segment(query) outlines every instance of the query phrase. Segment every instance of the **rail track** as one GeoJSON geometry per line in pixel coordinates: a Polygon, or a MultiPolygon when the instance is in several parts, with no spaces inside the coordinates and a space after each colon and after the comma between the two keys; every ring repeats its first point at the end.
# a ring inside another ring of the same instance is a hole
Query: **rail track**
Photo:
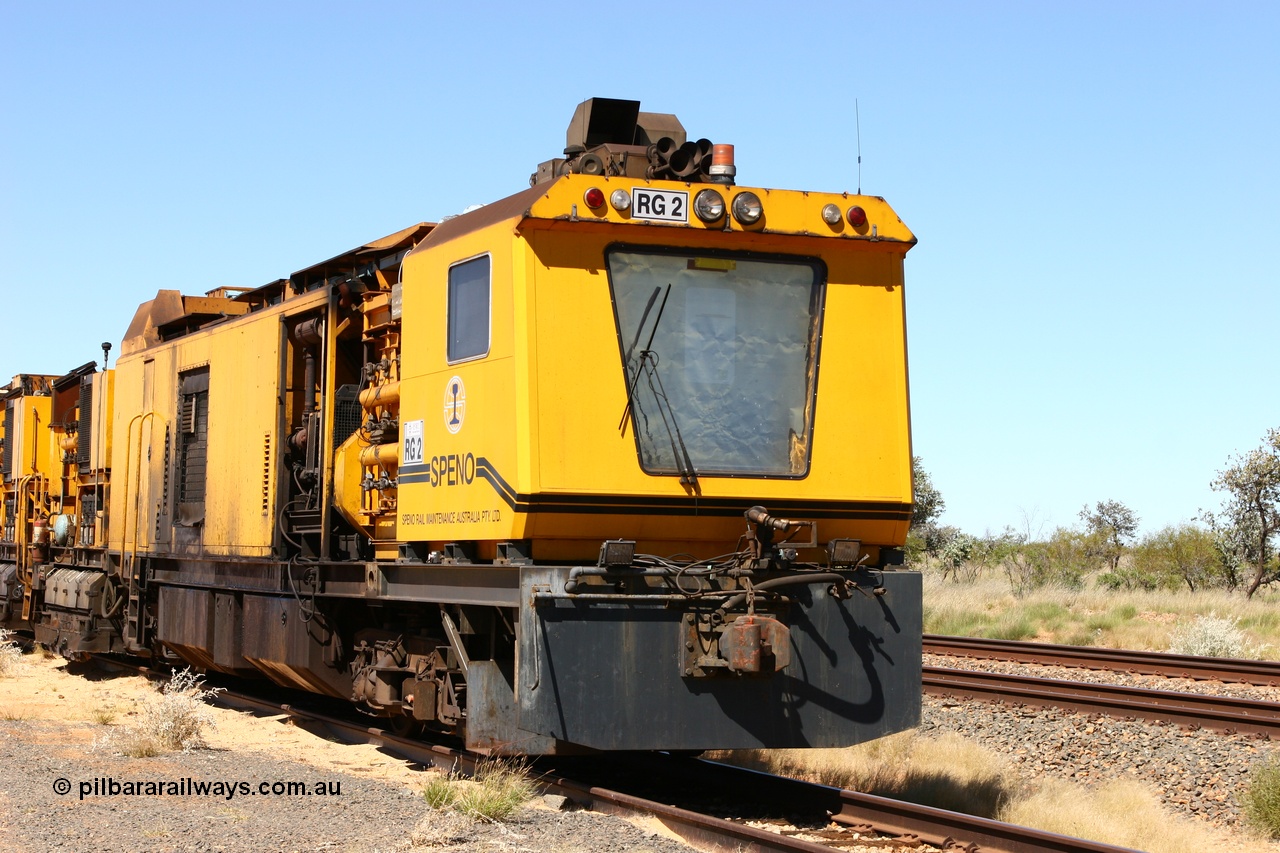
{"type": "MultiPolygon", "coordinates": [[[[927,666],[922,670],[925,693],[1106,714],[1121,717],[1156,720],[1241,734],[1251,734],[1280,740],[1280,703],[1119,685],[1082,683],[1075,681],[927,666]]],[[[1091,648],[1012,641],[932,635],[924,635],[924,652],[934,654],[1197,679],[1267,685],[1280,683],[1280,664],[1272,662],[1176,655],[1155,652],[1091,648]]]]}
{"type": "Polygon", "coordinates": [[[1267,686],[1280,686],[1280,662],[1192,656],[1156,652],[1099,648],[925,634],[923,638],[923,651],[928,654],[1024,662],[1039,664],[1084,668],[1267,686]]]}
{"type": "MultiPolygon", "coordinates": [[[[827,853],[856,843],[854,832],[887,836],[873,843],[879,848],[912,847],[922,841],[945,850],[963,850],[967,853],[1136,853],[1128,848],[1087,841],[963,814],[751,771],[716,762],[651,754],[625,760],[539,759],[533,766],[542,792],[562,795],[584,808],[621,816],[644,815],[657,819],[678,836],[705,849],[731,851],[776,851],[780,853],[827,853]],[[770,831],[672,804],[671,800],[697,803],[709,790],[734,803],[736,812],[776,818],[802,816],[813,829],[770,831]],[[597,783],[600,777],[609,779],[610,788],[597,783]],[[800,835],[821,839],[824,843],[794,836],[800,835]]],[[[409,761],[450,771],[472,772],[483,756],[428,742],[403,738],[383,729],[308,708],[225,689],[214,700],[223,705],[260,714],[282,715],[343,742],[374,744],[409,761]]],[[[126,666],[149,674],[164,675],[107,658],[103,662],[111,666],[126,666]]]]}
{"type": "Polygon", "coordinates": [[[925,666],[923,670],[924,691],[930,695],[952,696],[1103,714],[1119,717],[1162,721],[1238,734],[1251,734],[1280,740],[1280,703],[1115,685],[1097,684],[997,673],[990,673],[925,666]]]}

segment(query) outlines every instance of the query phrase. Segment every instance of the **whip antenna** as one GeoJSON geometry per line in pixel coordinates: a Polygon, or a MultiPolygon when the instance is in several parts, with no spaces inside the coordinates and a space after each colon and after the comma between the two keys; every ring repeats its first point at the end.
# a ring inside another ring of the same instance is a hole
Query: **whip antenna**
{"type": "Polygon", "coordinates": [[[857,99],[855,99],[855,111],[857,144],[857,161],[858,171],[857,180],[858,188],[857,193],[861,196],[861,167],[862,161],[860,141],[860,116],[857,99]]]}

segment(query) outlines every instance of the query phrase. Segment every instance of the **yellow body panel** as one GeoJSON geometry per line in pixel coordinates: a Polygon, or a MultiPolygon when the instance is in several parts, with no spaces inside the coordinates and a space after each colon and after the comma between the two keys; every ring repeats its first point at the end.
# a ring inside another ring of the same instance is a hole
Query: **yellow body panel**
{"type": "MultiPolygon", "coordinates": [[[[741,511],[755,504],[844,502],[867,505],[819,522],[820,539],[847,537],[882,546],[901,545],[910,521],[911,483],[902,261],[915,239],[881,198],[754,190],[763,199],[767,229],[639,222],[610,209],[589,216],[582,196],[587,187],[644,186],[700,189],[681,184],[572,176],[558,180],[526,210],[445,241],[429,241],[405,259],[402,422],[423,421],[426,468],[401,465],[398,538],[405,540],[485,542],[532,539],[537,559],[587,559],[605,538],[635,538],[643,550],[704,552],[734,540],[743,526],[741,511]],[[632,431],[618,431],[627,393],[604,253],[614,243],[817,258],[827,272],[812,456],[806,475],[792,478],[702,476],[693,490],[676,477],[642,471],[632,431]],[[492,258],[492,344],[488,356],[449,366],[445,350],[449,266],[487,252],[492,258]],[[863,229],[826,226],[820,211],[828,203],[863,206],[869,221],[863,229]],[[456,376],[466,391],[462,428],[449,432],[447,389],[456,376]],[[635,512],[649,498],[658,506],[687,502],[691,512],[635,512]],[[696,510],[694,500],[709,506],[719,499],[718,512],[696,510]],[[450,475],[450,459],[462,467],[450,475]]],[[[717,188],[729,198],[747,188],[717,188]]]]}
{"type": "Polygon", "coordinates": [[[57,449],[50,439],[51,401],[50,397],[29,395],[17,398],[14,402],[13,436],[6,437],[6,450],[12,452],[12,475],[15,480],[31,475],[51,476],[54,472],[53,463],[57,449]]]}
{"type": "MultiPolygon", "coordinates": [[[[526,351],[516,349],[514,306],[517,273],[512,264],[512,239],[497,240],[488,230],[449,244],[448,252],[416,252],[405,259],[403,306],[404,345],[401,370],[400,423],[422,421],[424,482],[400,486],[397,534],[401,540],[499,540],[523,538],[520,522],[478,473],[484,459],[513,470],[529,455],[527,436],[515,429],[520,416],[512,410],[518,387],[528,386],[517,377],[527,371],[526,351]],[[446,346],[448,267],[487,254],[491,264],[490,348],[486,356],[449,365],[446,346]],[[451,405],[454,377],[461,379],[462,407],[457,432],[451,432],[448,423],[460,410],[451,405]]],[[[405,464],[403,455],[400,470],[402,484],[420,468],[405,464]]]]}
{"type": "MultiPolygon", "coordinates": [[[[570,175],[437,227],[402,260],[395,323],[385,297],[337,311],[323,288],[130,352],[117,366],[113,453],[114,493],[130,495],[111,532],[111,547],[225,557],[271,557],[283,478],[290,476],[282,454],[299,417],[300,344],[287,338],[300,317],[328,318],[346,338],[337,358],[366,360],[385,347],[394,356],[375,383],[361,372],[362,420],[391,417],[396,433],[371,440],[364,427],[322,452],[334,512],[370,539],[380,558],[394,553],[396,543],[469,544],[480,559],[493,557],[496,542],[527,540],[539,560],[589,560],[604,538],[637,539],[642,552],[710,554],[737,540],[744,510],[757,503],[798,519],[818,519],[818,539],[855,538],[869,549],[902,545],[909,523],[912,498],[902,264],[915,239],[882,198],[570,175]],[[813,262],[822,277],[816,384],[808,435],[799,438],[801,452],[812,437],[806,466],[787,476],[699,473],[695,483],[641,468],[634,427],[619,430],[628,395],[606,253],[619,245],[813,262]],[[746,228],[730,217],[713,224],[649,222],[607,206],[592,212],[584,195],[591,188],[684,192],[717,191],[729,205],[740,192],[759,195],[765,212],[760,222],[746,228]],[[207,488],[200,518],[179,518],[173,493],[182,375],[208,370],[207,488]],[[481,256],[491,265],[488,351],[451,364],[447,356],[450,268],[481,256]],[[843,216],[854,204],[864,210],[867,224],[854,229],[843,216]],[[827,204],[842,210],[840,224],[829,225],[821,215],[827,204]],[[394,441],[399,453],[370,447],[373,440],[394,441]]],[[[318,349],[321,372],[335,369],[333,338],[318,349]]],[[[325,421],[334,421],[334,402],[325,400],[325,421]]]]}
{"type": "Polygon", "coordinates": [[[113,462],[116,495],[129,494],[127,516],[111,526],[110,548],[146,551],[157,545],[167,547],[173,541],[175,525],[193,531],[195,541],[183,550],[213,556],[270,556],[274,532],[274,493],[278,467],[273,449],[278,439],[281,406],[278,400],[281,334],[279,312],[263,312],[133,353],[117,363],[115,435],[113,462]],[[175,454],[181,374],[208,368],[209,390],[207,468],[204,517],[196,523],[183,523],[169,512],[174,484],[166,484],[165,461],[175,454]]]}
{"type": "Polygon", "coordinates": [[[744,235],[780,234],[843,239],[858,242],[901,243],[897,251],[904,252],[916,242],[914,236],[883,198],[845,193],[820,193],[710,184],[690,184],[619,177],[569,175],[548,186],[547,193],[530,207],[529,214],[533,218],[566,222],[578,230],[589,224],[614,224],[653,228],[671,228],[701,232],[739,232],[744,235]],[[633,215],[633,208],[620,212],[607,203],[598,209],[589,208],[584,199],[586,190],[593,187],[600,188],[607,199],[615,189],[623,189],[634,195],[635,188],[648,188],[687,193],[690,205],[700,191],[709,190],[720,193],[728,210],[738,193],[754,193],[763,204],[764,214],[758,222],[746,227],[731,217],[707,224],[690,214],[687,223],[647,220],[633,215]],[[844,217],[834,226],[823,221],[822,210],[826,204],[835,204],[843,214],[852,206],[860,206],[866,214],[866,224],[855,228],[844,217]]]}
{"type": "Polygon", "coordinates": [[[109,470],[114,437],[114,404],[115,370],[108,370],[94,374],[92,378],[92,420],[93,438],[91,442],[89,465],[91,471],[109,470]]]}
{"type": "MultiPolygon", "coordinates": [[[[27,566],[30,561],[26,546],[31,543],[34,520],[46,517],[53,497],[60,493],[61,452],[57,442],[61,435],[50,431],[52,399],[44,392],[27,394],[0,403],[0,435],[4,440],[6,475],[0,483],[0,541],[8,540],[13,543],[13,551],[0,546],[0,562],[14,561],[21,567],[27,566]]],[[[15,378],[13,388],[20,387],[21,378],[15,378]]]]}

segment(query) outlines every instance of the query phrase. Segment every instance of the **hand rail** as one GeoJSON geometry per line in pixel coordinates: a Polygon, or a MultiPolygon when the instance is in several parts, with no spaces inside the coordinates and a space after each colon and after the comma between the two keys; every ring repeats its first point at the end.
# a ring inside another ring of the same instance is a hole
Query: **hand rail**
{"type": "MultiPolygon", "coordinates": [[[[142,439],[143,424],[149,419],[158,418],[162,423],[164,419],[154,411],[135,415],[130,421],[126,430],[126,467],[124,481],[124,492],[122,504],[125,516],[121,526],[122,537],[120,553],[123,561],[129,546],[128,536],[129,498],[130,485],[136,477],[136,487],[134,491],[134,520],[132,550],[129,556],[129,571],[132,576],[138,545],[140,518],[140,511],[142,439]],[[133,448],[133,425],[138,422],[138,444],[136,454],[137,463],[135,472],[133,468],[133,456],[129,453],[133,448]]],[[[110,542],[108,532],[104,529],[104,534],[108,547],[110,542]]]]}

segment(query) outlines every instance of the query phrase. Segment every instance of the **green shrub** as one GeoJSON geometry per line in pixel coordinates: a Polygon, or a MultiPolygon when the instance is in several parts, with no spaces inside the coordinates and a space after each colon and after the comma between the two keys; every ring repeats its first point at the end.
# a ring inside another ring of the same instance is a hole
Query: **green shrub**
{"type": "Polygon", "coordinates": [[[423,794],[426,801],[431,808],[436,810],[447,808],[453,805],[457,798],[457,793],[453,778],[449,775],[442,774],[434,777],[424,786],[423,794]]]}
{"type": "Polygon", "coordinates": [[[524,764],[490,760],[479,763],[472,779],[459,779],[452,774],[435,777],[424,787],[424,798],[433,809],[451,809],[471,818],[496,822],[506,819],[534,795],[535,787],[527,777],[528,767],[524,764]]]}
{"type": "Polygon", "coordinates": [[[1093,631],[1076,630],[1059,641],[1061,644],[1082,647],[1086,647],[1094,645],[1100,636],[1099,632],[1093,631]]]}
{"type": "Polygon", "coordinates": [[[924,537],[914,526],[909,532],[904,548],[905,557],[907,565],[914,567],[920,565],[926,554],[926,542],[924,537]]]}
{"type": "Polygon", "coordinates": [[[1168,526],[1144,537],[1133,549],[1129,568],[1117,570],[1127,581],[1127,588],[1155,589],[1159,588],[1176,589],[1184,586],[1192,592],[1213,587],[1230,587],[1235,585],[1225,567],[1212,532],[1197,524],[1184,523],[1176,526],[1168,526]]]}
{"type": "Polygon", "coordinates": [[[1254,768],[1242,799],[1246,818],[1250,823],[1273,838],[1280,838],[1280,759],[1273,755],[1254,768]]]}
{"type": "Polygon", "coordinates": [[[1021,597],[1034,590],[1051,585],[1077,591],[1083,587],[1085,576],[1094,568],[1086,537],[1078,532],[1065,528],[1058,528],[1046,542],[1025,541],[1009,549],[1001,563],[1014,594],[1021,597]]]}
{"type": "Polygon", "coordinates": [[[1238,627],[1245,629],[1255,629],[1265,631],[1269,631],[1280,627],[1280,611],[1272,609],[1260,613],[1256,613],[1242,617],[1238,620],[1238,627]]]}
{"type": "Polygon", "coordinates": [[[1022,640],[1036,636],[1036,630],[1027,618],[1007,616],[982,632],[981,636],[992,639],[1007,640],[1022,640]]]}
{"type": "Polygon", "coordinates": [[[956,636],[978,636],[990,623],[990,618],[984,614],[970,611],[945,611],[941,612],[926,605],[924,615],[925,632],[956,636]]]}
{"type": "Polygon", "coordinates": [[[1086,630],[1093,631],[1109,631],[1115,628],[1122,620],[1118,618],[1112,613],[1105,614],[1096,614],[1088,618],[1085,623],[1086,630]]]}
{"type": "Polygon", "coordinates": [[[1034,620],[1048,622],[1062,620],[1070,615],[1068,608],[1057,602],[1051,601],[1041,601],[1030,604],[1026,609],[1027,617],[1034,620]]]}
{"type": "Polygon", "coordinates": [[[1114,609],[1112,612],[1120,621],[1127,621],[1135,618],[1138,614],[1138,610],[1136,606],[1132,604],[1124,604],[1114,609]]]}
{"type": "Polygon", "coordinates": [[[1099,575],[1096,580],[1099,585],[1109,590],[1116,591],[1121,589],[1128,588],[1127,580],[1122,574],[1114,572],[1106,572],[1099,575]]]}

